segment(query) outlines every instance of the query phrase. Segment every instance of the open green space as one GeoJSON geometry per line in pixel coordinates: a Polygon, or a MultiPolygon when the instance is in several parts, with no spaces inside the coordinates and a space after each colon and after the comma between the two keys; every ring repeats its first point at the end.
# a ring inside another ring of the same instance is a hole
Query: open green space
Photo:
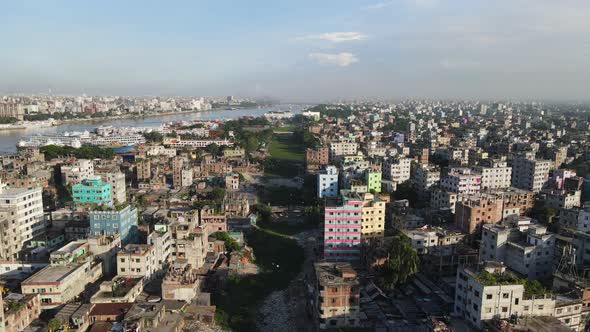
{"type": "Polygon", "coordinates": [[[270,143],[269,150],[271,158],[279,160],[286,160],[298,162],[303,162],[305,157],[304,152],[304,147],[301,143],[297,141],[295,136],[291,134],[275,134],[272,138],[270,143]]]}
{"type": "Polygon", "coordinates": [[[272,292],[286,288],[290,282],[301,270],[304,259],[303,250],[295,241],[283,235],[259,229],[254,229],[246,235],[246,241],[254,250],[255,260],[261,271],[259,274],[247,276],[231,276],[226,282],[222,289],[213,293],[213,304],[217,306],[216,317],[216,323],[225,328],[238,331],[256,331],[255,324],[259,308],[265,298],[272,292]]]}
{"type": "Polygon", "coordinates": [[[268,150],[270,155],[264,162],[265,175],[272,176],[286,177],[291,178],[297,176],[304,165],[305,152],[305,148],[303,144],[297,140],[295,136],[291,134],[274,134],[271,139],[268,150]]]}
{"type": "Polygon", "coordinates": [[[295,130],[297,128],[293,125],[285,125],[287,126],[283,126],[276,128],[273,129],[274,132],[291,132],[295,130]]]}

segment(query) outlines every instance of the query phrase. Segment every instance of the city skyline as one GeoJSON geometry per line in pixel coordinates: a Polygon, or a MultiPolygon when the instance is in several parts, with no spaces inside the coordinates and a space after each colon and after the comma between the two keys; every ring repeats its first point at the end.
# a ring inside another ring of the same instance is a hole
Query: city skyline
{"type": "Polygon", "coordinates": [[[231,95],[275,98],[290,102],[319,102],[336,99],[375,98],[395,99],[414,98],[586,101],[585,78],[590,76],[590,23],[583,19],[590,14],[590,4],[582,1],[464,1],[418,0],[378,1],[340,1],[281,3],[262,1],[239,3],[176,2],[172,4],[129,2],[124,4],[53,2],[6,3],[0,17],[0,35],[8,46],[0,56],[0,94],[52,92],[56,94],[124,95],[231,95]]]}

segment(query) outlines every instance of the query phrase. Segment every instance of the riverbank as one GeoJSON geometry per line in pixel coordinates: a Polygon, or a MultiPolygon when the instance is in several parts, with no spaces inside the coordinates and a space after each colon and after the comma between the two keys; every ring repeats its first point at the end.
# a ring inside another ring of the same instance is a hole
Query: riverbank
{"type": "Polygon", "coordinates": [[[141,114],[127,114],[95,118],[79,118],[71,119],[53,120],[49,125],[47,121],[25,121],[17,123],[0,125],[0,130],[24,130],[33,128],[58,126],[62,125],[71,124],[93,122],[100,122],[120,120],[128,120],[148,118],[152,117],[169,116],[187,114],[194,114],[206,112],[231,111],[235,111],[254,110],[261,109],[261,107],[248,108],[244,107],[245,108],[239,108],[223,109],[223,108],[207,110],[197,110],[179,111],[161,112],[141,114]]]}
{"type": "Polygon", "coordinates": [[[239,109],[228,110],[222,109],[217,109],[213,111],[191,112],[187,111],[179,112],[166,112],[166,114],[175,113],[171,115],[166,115],[162,113],[143,114],[139,116],[137,114],[120,116],[118,119],[110,118],[78,119],[69,120],[57,125],[49,127],[33,126],[28,128],[15,130],[0,130],[0,154],[5,153],[15,153],[17,144],[21,140],[26,140],[33,135],[50,135],[61,134],[65,132],[73,132],[92,131],[101,125],[117,127],[157,127],[165,123],[186,121],[203,120],[226,120],[239,118],[245,116],[259,117],[270,111],[287,110],[287,109],[296,114],[300,113],[306,106],[293,104],[282,104],[267,108],[239,109]]]}
{"type": "Polygon", "coordinates": [[[60,120],[58,125],[75,123],[82,122],[103,122],[106,120],[127,120],[149,118],[151,117],[168,116],[188,114],[195,114],[209,112],[231,111],[235,111],[254,110],[261,109],[264,107],[257,107],[249,108],[243,107],[245,108],[233,108],[229,109],[225,108],[212,109],[208,110],[197,110],[179,111],[161,112],[142,114],[126,114],[117,116],[113,116],[97,118],[92,118],[70,119],[60,120]]]}

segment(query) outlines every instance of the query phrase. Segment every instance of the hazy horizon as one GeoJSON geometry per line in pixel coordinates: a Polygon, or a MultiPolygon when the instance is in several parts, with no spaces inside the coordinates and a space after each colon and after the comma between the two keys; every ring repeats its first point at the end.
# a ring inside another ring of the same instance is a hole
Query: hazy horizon
{"type": "Polygon", "coordinates": [[[5,46],[0,55],[0,94],[21,93],[42,93],[51,90],[54,94],[196,96],[217,96],[230,95],[274,98],[287,102],[315,103],[338,99],[398,99],[507,100],[590,101],[586,87],[590,70],[590,2],[578,0],[551,1],[546,0],[447,1],[443,0],[307,1],[285,3],[274,1],[225,2],[177,1],[164,3],[144,1],[113,1],[91,2],[52,1],[6,2],[0,15],[0,34],[5,46]]]}

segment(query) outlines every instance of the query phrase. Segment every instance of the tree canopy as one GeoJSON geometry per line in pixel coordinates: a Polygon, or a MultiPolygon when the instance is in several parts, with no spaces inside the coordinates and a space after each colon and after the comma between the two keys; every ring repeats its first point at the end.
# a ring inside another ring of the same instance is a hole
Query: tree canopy
{"type": "Polygon", "coordinates": [[[379,272],[379,280],[384,287],[388,289],[392,289],[404,283],[418,271],[418,256],[416,250],[411,245],[411,239],[400,233],[393,237],[391,244],[388,250],[389,257],[385,263],[381,268],[379,272]]]}

